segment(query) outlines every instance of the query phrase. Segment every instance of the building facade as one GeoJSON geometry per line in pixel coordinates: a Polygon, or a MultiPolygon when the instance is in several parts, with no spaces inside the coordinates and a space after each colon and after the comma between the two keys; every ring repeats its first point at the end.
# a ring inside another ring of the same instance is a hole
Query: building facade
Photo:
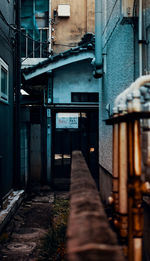
{"type": "Polygon", "coordinates": [[[95,7],[95,2],[94,0],[70,1],[71,0],[64,1],[58,0],[56,1],[51,1],[51,11],[52,23],[51,27],[52,33],[52,44],[53,54],[58,53],[71,48],[72,47],[77,46],[78,43],[83,36],[84,35],[89,32],[94,34],[95,29],[94,25],[95,13],[94,15],[95,7]]]}
{"type": "Polygon", "coordinates": [[[127,1],[114,0],[110,1],[101,1],[102,7],[102,45],[103,67],[103,75],[99,82],[99,164],[100,186],[101,199],[108,205],[111,201],[114,212],[114,223],[122,240],[128,245],[128,256],[129,260],[149,260],[150,255],[149,250],[149,197],[144,197],[143,193],[147,193],[148,189],[143,190],[141,186],[149,185],[150,178],[149,149],[149,137],[150,133],[149,120],[143,120],[145,111],[149,114],[149,83],[150,79],[149,74],[149,57],[149,49],[150,5],[150,1],[127,1]],[[132,113],[142,113],[137,119],[132,113]],[[144,213],[144,225],[142,225],[142,216],[138,213],[144,213]],[[133,103],[138,100],[139,108],[133,103]],[[140,184],[137,191],[136,182],[140,184]],[[118,99],[117,96],[125,91],[118,99]],[[139,128],[134,127],[137,123],[139,128]],[[131,117],[124,119],[120,117],[131,117]],[[142,80],[147,78],[147,82],[142,80]],[[144,211],[141,207],[144,206],[144,211]],[[140,76],[141,78],[136,81],[140,76]]]}
{"type": "Polygon", "coordinates": [[[22,42],[22,53],[23,61],[22,65],[25,66],[34,64],[52,55],[54,55],[69,49],[78,45],[78,43],[81,39],[87,32],[94,33],[94,13],[95,1],[93,0],[72,1],[68,0],[64,1],[59,0],[55,1],[53,0],[51,1],[47,0],[43,1],[39,0],[34,0],[30,1],[26,0],[21,1],[22,6],[21,10],[22,42]]]}
{"type": "Polygon", "coordinates": [[[30,176],[32,181],[49,183],[61,188],[69,185],[70,181],[70,174],[72,150],[82,150],[95,179],[98,185],[98,107],[99,93],[97,80],[93,78],[92,73],[93,68],[91,63],[94,57],[94,48],[93,35],[89,34],[84,37],[79,46],[51,57],[43,62],[29,68],[23,69],[22,73],[24,78],[23,87],[30,95],[31,98],[30,103],[33,107],[30,107],[31,119],[31,131],[30,135],[31,145],[30,147],[31,151],[30,155],[31,169],[30,176]],[[33,92],[38,94],[38,96],[32,95],[33,92]],[[37,115],[35,120],[32,115],[37,115]],[[39,102],[36,98],[39,97],[39,102]]]}
{"type": "Polygon", "coordinates": [[[15,44],[14,39],[14,34],[12,29],[9,25],[15,24],[15,14],[14,5],[13,1],[3,1],[0,8],[0,120],[1,118],[0,125],[0,194],[1,201],[6,194],[10,192],[13,187],[13,175],[14,171],[13,166],[13,133],[14,135],[13,129],[14,125],[13,124],[13,103],[14,99],[13,95],[14,89],[13,91],[14,86],[13,82],[14,78],[14,48],[15,44]]]}
{"type": "Polygon", "coordinates": [[[112,127],[105,124],[104,119],[107,119],[113,112],[114,102],[116,97],[141,75],[149,74],[149,5],[149,1],[142,1],[142,36],[139,35],[139,5],[138,1],[128,1],[128,4],[123,1],[117,0],[119,1],[102,1],[102,42],[103,50],[102,48],[103,56],[103,80],[99,83],[100,88],[99,119],[99,158],[100,170],[101,190],[102,196],[105,202],[108,202],[108,197],[112,188],[112,183],[111,179],[112,171],[112,127]],[[127,7],[131,11],[127,14],[127,7]],[[140,55],[140,49],[142,50],[140,55]]]}
{"type": "MultiPolygon", "coordinates": [[[[25,98],[27,105],[32,105],[29,109],[30,113],[30,122],[25,132],[29,134],[28,139],[30,143],[30,151],[28,157],[30,164],[29,170],[32,181],[36,183],[50,181],[52,173],[56,170],[55,158],[59,156],[54,154],[61,154],[57,152],[55,153],[53,140],[58,140],[62,134],[59,130],[64,128],[56,128],[55,123],[57,116],[61,111],[61,104],[68,104],[66,109],[62,109],[64,112],[73,113],[72,103],[74,98],[79,104],[90,101],[89,94],[98,95],[96,80],[92,79],[92,67],[91,62],[94,57],[93,54],[93,44],[90,40],[94,41],[93,35],[95,28],[94,22],[95,18],[95,1],[84,0],[80,1],[50,1],[32,0],[34,1],[21,0],[21,23],[22,31],[21,38],[22,60],[22,68],[24,72],[28,67],[32,70],[32,65],[38,73],[32,80],[27,80],[23,78],[23,88],[28,92],[29,96],[25,98]],[[42,73],[44,66],[49,63],[53,68],[42,73]],[[84,49],[87,54],[87,58],[82,59],[84,49]],[[47,118],[46,107],[50,112],[51,117],[47,118]],[[39,70],[36,69],[39,63],[43,64],[39,70]],[[88,57],[88,48],[91,53],[92,58],[88,57]],[[78,59],[74,62],[75,53],[77,53],[78,59]],[[69,61],[68,65],[65,65],[66,56],[69,61]],[[88,46],[88,42],[91,47],[91,52],[88,46]],[[54,108],[56,106],[58,107],[56,112],[54,108]],[[37,166],[36,156],[38,159],[38,164],[37,166]],[[35,136],[38,142],[35,143],[35,136]],[[54,136],[55,132],[58,139],[54,136]],[[48,94],[52,96],[47,98],[48,94]],[[55,68],[55,63],[58,66],[55,68]],[[33,99],[35,104],[33,106],[33,99]],[[87,70],[84,69],[84,65],[87,70]],[[45,105],[45,99],[47,103],[45,105]],[[77,96],[76,98],[72,96],[77,96]]],[[[68,157],[69,169],[70,165],[71,146],[69,149],[68,156],[62,156],[61,165],[62,169],[63,162],[68,162],[64,157],[68,157]]],[[[76,116],[82,112],[81,107],[78,112],[76,104],[76,116]]],[[[65,145],[58,144],[57,146],[58,150],[65,145]]],[[[96,157],[98,157],[98,150],[96,147],[96,157]]],[[[25,101],[22,101],[22,105],[25,106],[25,101]]],[[[80,117],[77,117],[77,121],[79,122],[80,117]]],[[[96,97],[96,104],[98,101],[98,97],[96,97]]],[[[98,124],[96,122],[97,130],[98,132],[98,124]]],[[[67,142],[67,133],[65,139],[67,142]]],[[[71,134],[68,135],[70,140],[71,134]]]]}

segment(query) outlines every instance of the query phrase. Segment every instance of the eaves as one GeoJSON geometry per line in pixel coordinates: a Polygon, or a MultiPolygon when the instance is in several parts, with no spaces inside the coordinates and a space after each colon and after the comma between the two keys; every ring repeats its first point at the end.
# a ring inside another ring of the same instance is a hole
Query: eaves
{"type": "Polygon", "coordinates": [[[85,52],[80,53],[77,55],[72,55],[66,58],[61,58],[60,60],[48,63],[49,64],[45,64],[42,66],[37,68],[33,71],[27,73],[23,72],[23,77],[24,75],[25,80],[29,80],[40,75],[45,73],[70,64],[85,60],[92,60],[94,57],[94,53],[91,51],[87,51],[85,52]]]}

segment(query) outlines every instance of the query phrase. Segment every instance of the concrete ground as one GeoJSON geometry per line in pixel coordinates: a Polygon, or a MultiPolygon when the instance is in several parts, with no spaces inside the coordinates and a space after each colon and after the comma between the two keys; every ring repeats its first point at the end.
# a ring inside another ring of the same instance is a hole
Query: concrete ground
{"type": "Polygon", "coordinates": [[[9,224],[3,232],[0,237],[0,260],[16,261],[34,261],[39,259],[39,248],[41,240],[48,231],[51,225],[51,218],[52,204],[54,201],[54,192],[41,192],[31,197],[24,201],[9,224]]]}
{"type": "MultiPolygon", "coordinates": [[[[39,191],[26,198],[19,208],[11,221],[3,231],[0,235],[0,261],[36,261],[40,260],[41,239],[45,237],[50,227],[51,228],[53,205],[55,199],[68,199],[68,192],[63,192],[39,191]]],[[[150,250],[149,246],[150,232],[149,226],[150,214],[150,205],[145,203],[144,204],[144,224],[145,222],[144,230],[143,253],[143,261],[150,261],[150,250]]]]}

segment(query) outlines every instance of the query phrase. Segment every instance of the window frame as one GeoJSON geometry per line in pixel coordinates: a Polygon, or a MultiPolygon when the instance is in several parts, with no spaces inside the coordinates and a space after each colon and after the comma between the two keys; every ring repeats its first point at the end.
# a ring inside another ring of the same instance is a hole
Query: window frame
{"type": "Polygon", "coordinates": [[[99,101],[99,93],[95,91],[96,92],[71,92],[71,103],[82,103],[93,104],[91,103],[97,104],[99,101]],[[92,95],[96,95],[95,96],[92,101],[91,99],[90,101],[90,96],[92,95]],[[77,98],[76,102],[74,99],[76,95],[76,100],[77,98]]]}
{"type": "Polygon", "coordinates": [[[0,102],[4,102],[4,103],[8,104],[9,100],[9,69],[8,65],[4,62],[2,58],[0,58],[0,102]],[[7,78],[7,92],[6,94],[2,92],[2,83],[1,78],[2,66],[6,72],[7,78]]]}

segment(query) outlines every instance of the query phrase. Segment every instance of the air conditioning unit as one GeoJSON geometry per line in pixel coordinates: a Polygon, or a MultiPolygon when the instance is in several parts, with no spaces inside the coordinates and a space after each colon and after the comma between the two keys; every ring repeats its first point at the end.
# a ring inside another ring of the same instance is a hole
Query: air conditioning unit
{"type": "Polygon", "coordinates": [[[135,0],[121,0],[121,23],[132,23],[133,19],[135,16],[135,0]]]}
{"type": "Polygon", "coordinates": [[[58,5],[58,17],[70,17],[70,5],[66,4],[62,4],[58,5]]]}

